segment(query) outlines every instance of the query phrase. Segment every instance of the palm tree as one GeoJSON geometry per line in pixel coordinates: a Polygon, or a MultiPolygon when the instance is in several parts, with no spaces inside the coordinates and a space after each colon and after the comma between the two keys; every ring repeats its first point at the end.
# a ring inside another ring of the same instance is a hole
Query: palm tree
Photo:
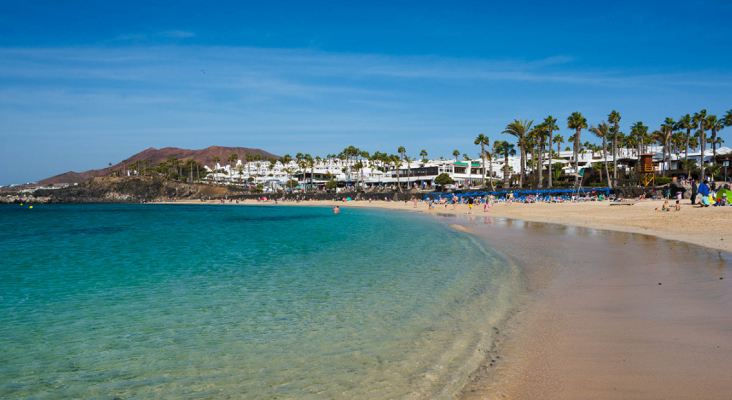
{"type": "Polygon", "coordinates": [[[398,153],[399,153],[402,159],[404,159],[406,150],[404,146],[400,146],[398,149],[398,153]]]}
{"type": "MultiPolygon", "coordinates": [[[[693,129],[697,129],[697,125],[693,118],[689,113],[680,117],[679,121],[677,122],[676,129],[681,130],[686,130],[685,145],[685,160],[688,160],[688,150],[690,145],[691,131],[693,129]]],[[[690,168],[688,171],[688,175],[692,174],[690,168]]]]}
{"type": "Polygon", "coordinates": [[[509,134],[516,137],[518,146],[520,151],[520,168],[519,187],[522,187],[525,172],[526,154],[525,144],[526,136],[530,133],[533,121],[523,120],[514,120],[514,122],[510,123],[501,134],[509,134]]]}
{"type": "Polygon", "coordinates": [[[495,189],[493,181],[493,168],[492,161],[496,154],[497,154],[496,145],[499,141],[495,141],[497,142],[494,142],[494,147],[492,151],[485,151],[485,155],[487,156],[489,163],[489,175],[490,179],[491,191],[495,191],[495,189]]]}
{"type": "Polygon", "coordinates": [[[565,141],[563,136],[558,134],[554,137],[553,142],[557,144],[557,153],[559,156],[560,151],[560,147],[565,141]]]}
{"type": "Polygon", "coordinates": [[[485,145],[490,145],[490,142],[488,137],[483,134],[479,134],[475,140],[474,143],[476,145],[480,145],[481,147],[481,159],[483,164],[482,166],[482,170],[483,186],[485,186],[485,145]]]}
{"type": "Polygon", "coordinates": [[[567,119],[567,124],[568,129],[575,129],[574,142],[574,147],[575,173],[575,185],[577,185],[579,177],[578,158],[580,146],[580,140],[581,130],[588,127],[586,118],[583,117],[581,113],[577,112],[573,112],[567,119]]]}
{"type": "MultiPolygon", "coordinates": [[[[306,188],[306,173],[307,163],[305,159],[301,158],[297,161],[297,165],[298,165],[300,169],[298,173],[302,172],[303,176],[303,180],[302,189],[304,192],[306,188]]],[[[297,154],[301,155],[300,153],[297,154]]]]}
{"type": "Polygon", "coordinates": [[[238,164],[236,169],[237,169],[239,177],[239,182],[241,185],[241,180],[244,168],[244,166],[240,164],[238,164]]]}
{"type": "Polygon", "coordinates": [[[124,165],[124,174],[126,177],[127,173],[127,164],[128,160],[126,159],[125,159],[122,161],[124,165]]]}
{"type": "Polygon", "coordinates": [[[732,109],[728,111],[723,119],[725,126],[732,126],[732,109]]]}
{"type": "Polygon", "coordinates": [[[427,151],[423,149],[420,153],[420,157],[422,157],[422,160],[425,164],[427,161],[426,157],[428,156],[428,155],[427,151]]]}
{"type": "Polygon", "coordinates": [[[406,163],[408,171],[408,177],[407,184],[408,188],[411,188],[410,182],[411,170],[411,163],[415,160],[410,157],[405,155],[403,158],[405,163],[406,163]]]}
{"type": "Polygon", "coordinates": [[[458,158],[460,154],[460,151],[456,149],[456,150],[453,151],[452,155],[456,158],[456,162],[458,162],[458,158]]]}
{"type": "Polygon", "coordinates": [[[508,161],[509,156],[515,156],[516,152],[514,145],[506,141],[495,141],[494,145],[497,155],[504,155],[504,189],[509,187],[510,177],[510,170],[509,166],[508,161]]]}
{"type": "Polygon", "coordinates": [[[463,158],[465,162],[466,160],[467,166],[467,167],[468,182],[471,178],[472,165],[470,157],[466,154],[463,154],[463,158]]]}
{"type": "Polygon", "coordinates": [[[713,162],[716,162],[717,151],[716,144],[718,143],[717,138],[717,132],[725,128],[725,123],[724,119],[718,119],[716,115],[708,115],[705,126],[711,130],[711,142],[713,153],[713,162]]]}
{"type": "Polygon", "coordinates": [[[110,162],[108,163],[109,169],[108,173],[111,178],[112,175],[112,171],[111,166],[112,168],[112,163],[110,162]]]}
{"type": "MultiPolygon", "coordinates": [[[[656,135],[656,138],[661,140],[664,147],[664,162],[668,162],[668,166],[670,170],[671,156],[671,148],[670,150],[672,136],[674,131],[676,130],[677,124],[671,117],[667,117],[661,125],[661,135],[656,135]],[[666,154],[668,154],[668,158],[666,158],[666,154]]],[[[666,176],[666,170],[664,167],[664,176],[666,176]]]]}
{"type": "Polygon", "coordinates": [[[247,163],[247,169],[248,177],[251,177],[251,163],[252,163],[254,159],[252,155],[250,153],[246,152],[245,155],[245,160],[247,163]]]}
{"type": "Polygon", "coordinates": [[[597,137],[602,139],[603,143],[602,147],[604,155],[604,166],[606,177],[608,183],[608,187],[612,188],[612,184],[609,173],[607,155],[607,139],[610,134],[611,136],[611,127],[604,121],[599,125],[597,127],[593,126],[590,127],[589,131],[596,135],[597,137]]]}
{"type": "Polygon", "coordinates": [[[647,126],[643,125],[642,121],[639,121],[631,126],[631,133],[636,139],[636,143],[638,147],[637,152],[638,157],[644,152],[644,145],[648,130],[647,126]]]}
{"type": "MultiPolygon", "coordinates": [[[[665,165],[666,159],[666,151],[668,147],[668,143],[671,135],[670,130],[666,129],[662,124],[661,130],[654,131],[651,135],[652,139],[658,142],[664,146],[663,155],[663,162],[665,165]]],[[[665,178],[666,174],[666,170],[664,167],[663,175],[665,178]]]]}
{"type": "Polygon", "coordinates": [[[538,188],[543,188],[543,163],[544,147],[549,136],[549,127],[543,123],[535,126],[530,133],[526,141],[527,145],[532,144],[532,159],[533,169],[538,188]]]}
{"type": "Polygon", "coordinates": [[[213,174],[214,179],[215,181],[217,177],[216,175],[217,167],[216,167],[220,160],[218,156],[214,156],[216,157],[213,157],[213,162],[214,164],[211,169],[213,174]]]}
{"type": "Polygon", "coordinates": [[[311,190],[313,188],[314,180],[314,168],[316,164],[316,163],[315,159],[308,154],[306,154],[306,166],[311,169],[311,179],[310,186],[311,190]]]}
{"type": "Polygon", "coordinates": [[[402,160],[400,156],[396,155],[390,155],[388,158],[390,163],[393,164],[396,171],[397,184],[399,192],[401,193],[402,191],[400,184],[399,177],[400,177],[400,173],[399,169],[402,163],[402,160]]]}
{"type": "MultiPolygon", "coordinates": [[[[559,128],[556,124],[558,120],[550,116],[546,117],[543,123],[548,131],[549,135],[548,143],[549,151],[549,156],[548,171],[549,175],[548,184],[548,188],[552,188],[552,169],[553,163],[551,153],[552,153],[551,148],[554,141],[553,133],[555,130],[559,130],[559,128]]],[[[558,134],[557,137],[561,137],[558,134]]],[[[558,149],[559,151],[559,144],[558,149]]]]}
{"type": "Polygon", "coordinates": [[[621,116],[617,111],[613,110],[608,116],[608,124],[614,124],[612,144],[612,152],[614,165],[613,166],[613,179],[617,179],[617,149],[618,145],[619,123],[621,116]]]}
{"type": "MultiPolygon", "coordinates": [[[[238,159],[238,155],[236,153],[232,153],[232,155],[230,157],[231,161],[229,161],[233,164],[237,164],[236,163],[238,159]]],[[[232,165],[232,169],[234,168],[232,165]]]]}
{"type": "Polygon", "coordinates": [[[698,135],[699,137],[699,131],[697,131],[689,140],[689,145],[692,150],[696,151],[696,150],[699,146],[699,140],[698,135]]]}
{"type": "Polygon", "coordinates": [[[694,114],[693,119],[698,125],[699,129],[699,138],[701,158],[700,167],[700,180],[704,182],[705,174],[705,167],[704,163],[705,155],[706,140],[705,131],[706,125],[707,111],[704,109],[699,112],[694,114]]]}
{"type": "Polygon", "coordinates": [[[708,173],[711,178],[713,182],[715,175],[719,175],[721,171],[721,165],[716,163],[710,163],[707,167],[708,173]]]}
{"type": "Polygon", "coordinates": [[[295,173],[295,169],[291,167],[287,167],[282,170],[288,174],[288,179],[287,183],[292,189],[292,185],[290,184],[292,180],[292,175],[294,171],[295,173]]]}
{"type": "MultiPolygon", "coordinates": [[[[360,170],[360,184],[362,189],[365,189],[364,168],[365,168],[367,163],[363,162],[360,170]]],[[[359,153],[359,157],[363,157],[365,160],[369,160],[370,156],[369,152],[365,151],[360,151],[359,153]]],[[[361,160],[358,161],[361,162],[361,160]]]]}

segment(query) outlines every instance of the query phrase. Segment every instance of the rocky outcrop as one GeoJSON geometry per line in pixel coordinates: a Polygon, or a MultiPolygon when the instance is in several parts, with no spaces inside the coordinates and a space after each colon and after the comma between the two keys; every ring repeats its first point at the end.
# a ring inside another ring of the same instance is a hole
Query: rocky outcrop
{"type": "Polygon", "coordinates": [[[232,190],[226,187],[170,181],[160,177],[139,177],[117,177],[95,178],[86,181],[80,184],[59,189],[40,189],[26,196],[13,196],[0,198],[0,203],[128,203],[170,198],[183,199],[194,199],[202,197],[221,197],[241,194],[241,191],[232,190]]]}
{"type": "MultiPolygon", "coordinates": [[[[226,163],[226,159],[234,153],[238,155],[239,159],[244,160],[246,153],[254,154],[258,154],[265,159],[273,158],[278,159],[281,157],[260,149],[237,147],[212,146],[207,148],[199,150],[193,150],[169,147],[160,149],[150,148],[127,158],[127,163],[120,162],[112,166],[113,169],[122,170],[137,161],[147,160],[151,161],[150,166],[156,165],[160,162],[164,162],[169,158],[173,157],[182,160],[192,159],[202,164],[210,167],[214,167],[214,158],[218,156],[222,165],[226,163]]],[[[104,169],[91,170],[78,173],[71,171],[42,180],[38,182],[39,185],[80,183],[95,176],[109,176],[109,168],[103,168],[104,169]]]]}

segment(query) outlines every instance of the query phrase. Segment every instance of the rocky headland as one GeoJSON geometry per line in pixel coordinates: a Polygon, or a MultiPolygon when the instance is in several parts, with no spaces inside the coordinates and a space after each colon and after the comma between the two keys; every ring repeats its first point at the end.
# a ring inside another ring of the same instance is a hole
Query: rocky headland
{"type": "Polygon", "coordinates": [[[31,193],[0,197],[0,203],[10,204],[19,203],[133,203],[171,198],[182,199],[196,199],[205,197],[241,196],[244,192],[233,188],[203,184],[179,182],[165,179],[161,177],[135,176],[133,177],[113,177],[93,178],[79,184],[58,189],[38,189],[31,193]]]}

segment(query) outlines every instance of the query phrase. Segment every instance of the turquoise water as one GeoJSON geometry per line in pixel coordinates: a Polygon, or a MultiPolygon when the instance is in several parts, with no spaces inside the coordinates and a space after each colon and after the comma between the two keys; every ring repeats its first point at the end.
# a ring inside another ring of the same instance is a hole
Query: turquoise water
{"type": "Polygon", "coordinates": [[[516,269],[471,235],[450,228],[431,217],[390,211],[345,209],[340,216],[318,207],[153,205],[35,205],[33,210],[23,205],[0,206],[0,309],[0,399],[274,399],[445,398],[456,392],[482,360],[481,351],[491,339],[492,327],[503,318],[516,287],[516,269]]]}

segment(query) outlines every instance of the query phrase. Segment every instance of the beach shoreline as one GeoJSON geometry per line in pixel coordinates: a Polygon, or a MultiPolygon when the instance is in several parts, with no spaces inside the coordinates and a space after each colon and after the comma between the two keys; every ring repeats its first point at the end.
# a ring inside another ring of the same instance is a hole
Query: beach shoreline
{"type": "MultiPolygon", "coordinates": [[[[523,398],[562,399],[585,398],[700,398],[717,399],[732,391],[732,361],[726,361],[732,353],[732,317],[725,316],[725,310],[732,304],[730,239],[725,231],[711,232],[703,230],[713,221],[724,225],[732,216],[732,209],[700,209],[684,204],[681,212],[658,212],[663,202],[650,200],[630,206],[609,207],[609,203],[549,204],[499,204],[489,212],[475,210],[469,215],[467,205],[439,206],[430,211],[420,202],[415,210],[412,202],[333,202],[267,203],[245,202],[238,205],[339,207],[345,212],[353,206],[432,214],[454,228],[479,236],[498,251],[523,265],[522,280],[524,292],[497,335],[483,365],[470,376],[461,396],[465,399],[523,398]],[[578,263],[576,258],[592,260],[598,257],[605,259],[578,263]],[[557,234],[574,245],[554,239],[557,234]],[[543,254],[544,258],[537,260],[535,254],[543,254]]],[[[174,204],[202,204],[198,202],[178,202],[174,204]]]]}

